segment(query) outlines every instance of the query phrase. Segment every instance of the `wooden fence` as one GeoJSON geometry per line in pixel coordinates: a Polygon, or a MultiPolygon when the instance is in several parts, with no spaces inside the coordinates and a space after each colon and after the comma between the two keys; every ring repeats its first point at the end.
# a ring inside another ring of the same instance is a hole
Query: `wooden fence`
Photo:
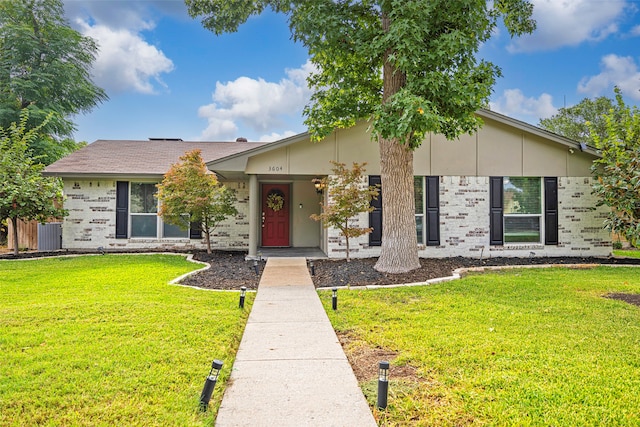
{"type": "MultiPolygon", "coordinates": [[[[19,249],[36,250],[38,249],[38,222],[36,221],[24,222],[18,219],[18,241],[19,249]]],[[[13,234],[14,236],[12,222],[8,220],[8,249],[14,249],[13,234]]]]}

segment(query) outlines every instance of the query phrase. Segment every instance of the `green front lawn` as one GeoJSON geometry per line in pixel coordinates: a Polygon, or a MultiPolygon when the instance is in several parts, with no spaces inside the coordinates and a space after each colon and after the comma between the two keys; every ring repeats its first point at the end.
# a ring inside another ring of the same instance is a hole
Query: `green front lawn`
{"type": "Polygon", "coordinates": [[[636,258],[640,258],[640,250],[634,249],[636,250],[631,249],[633,250],[614,250],[613,252],[615,256],[629,257],[636,258]]]}
{"type": "Polygon", "coordinates": [[[0,261],[0,426],[114,426],[193,426],[212,425],[239,343],[253,297],[249,295],[244,311],[238,309],[238,293],[214,292],[169,285],[170,280],[199,267],[180,256],[162,255],[108,255],[17,261],[0,261]],[[198,403],[201,390],[214,358],[224,360],[224,367],[207,414],[200,413],[198,403]]]}
{"type": "MultiPolygon", "coordinates": [[[[640,293],[640,269],[599,267],[591,270],[554,269],[519,270],[470,276],[461,280],[421,287],[367,291],[359,290],[339,290],[339,311],[331,311],[331,292],[321,292],[321,298],[337,331],[348,334],[353,341],[349,348],[385,349],[397,352],[397,358],[392,361],[389,406],[386,412],[375,412],[381,425],[398,426],[448,426],[471,425],[512,426],[639,426],[640,419],[640,307],[602,297],[611,292],[640,293]],[[414,376],[393,379],[393,366],[411,365],[417,369],[414,376]]],[[[376,397],[376,379],[361,384],[372,406],[376,397]]]]}

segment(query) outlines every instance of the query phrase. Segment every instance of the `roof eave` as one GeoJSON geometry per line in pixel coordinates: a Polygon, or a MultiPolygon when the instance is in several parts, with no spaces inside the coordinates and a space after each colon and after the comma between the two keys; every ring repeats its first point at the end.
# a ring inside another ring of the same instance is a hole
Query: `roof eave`
{"type": "Polygon", "coordinates": [[[86,173],[64,172],[57,173],[55,172],[45,172],[41,175],[52,177],[79,179],[87,180],[88,179],[162,179],[165,174],[151,173],[146,174],[140,173],[86,173]]]}

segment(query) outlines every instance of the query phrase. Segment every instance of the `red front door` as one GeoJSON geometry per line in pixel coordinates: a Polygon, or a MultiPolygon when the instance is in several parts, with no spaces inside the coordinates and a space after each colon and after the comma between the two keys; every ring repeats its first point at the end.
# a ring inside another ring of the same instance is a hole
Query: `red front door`
{"type": "Polygon", "coordinates": [[[290,246],[289,238],[290,230],[290,188],[288,184],[262,184],[262,246],[269,247],[286,247],[290,246]]]}

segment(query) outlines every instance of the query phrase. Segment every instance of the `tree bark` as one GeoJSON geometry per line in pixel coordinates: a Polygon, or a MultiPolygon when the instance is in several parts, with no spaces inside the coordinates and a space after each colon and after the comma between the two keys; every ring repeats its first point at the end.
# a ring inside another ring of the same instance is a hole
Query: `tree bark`
{"type": "Polygon", "coordinates": [[[346,261],[349,262],[350,262],[350,249],[348,232],[346,231],[348,228],[348,219],[346,219],[345,222],[345,230],[346,248],[346,261]]]}
{"type": "Polygon", "coordinates": [[[206,245],[207,249],[207,253],[210,254],[212,253],[211,246],[210,232],[211,233],[207,228],[207,230],[205,233],[206,245]]]}
{"type": "MultiPolygon", "coordinates": [[[[383,216],[381,254],[374,268],[378,271],[394,274],[407,272],[420,267],[417,245],[413,175],[413,151],[406,145],[397,139],[389,139],[379,138],[379,144],[381,164],[381,181],[383,194],[382,203],[383,216]]],[[[393,50],[389,49],[385,53],[385,60],[383,68],[383,104],[406,85],[406,74],[396,69],[388,59],[393,50]]],[[[384,30],[388,31],[391,23],[388,17],[383,14],[382,25],[384,30]]]]}
{"type": "Polygon", "coordinates": [[[15,218],[11,218],[13,231],[13,236],[14,250],[13,252],[15,256],[19,256],[19,252],[18,231],[18,222],[17,218],[13,217],[15,218]]]}
{"type": "Polygon", "coordinates": [[[418,254],[415,215],[414,185],[413,178],[413,152],[396,140],[379,139],[381,159],[381,181],[383,194],[382,203],[382,210],[383,214],[381,254],[374,268],[379,271],[394,274],[403,273],[419,268],[420,264],[418,254]]]}

